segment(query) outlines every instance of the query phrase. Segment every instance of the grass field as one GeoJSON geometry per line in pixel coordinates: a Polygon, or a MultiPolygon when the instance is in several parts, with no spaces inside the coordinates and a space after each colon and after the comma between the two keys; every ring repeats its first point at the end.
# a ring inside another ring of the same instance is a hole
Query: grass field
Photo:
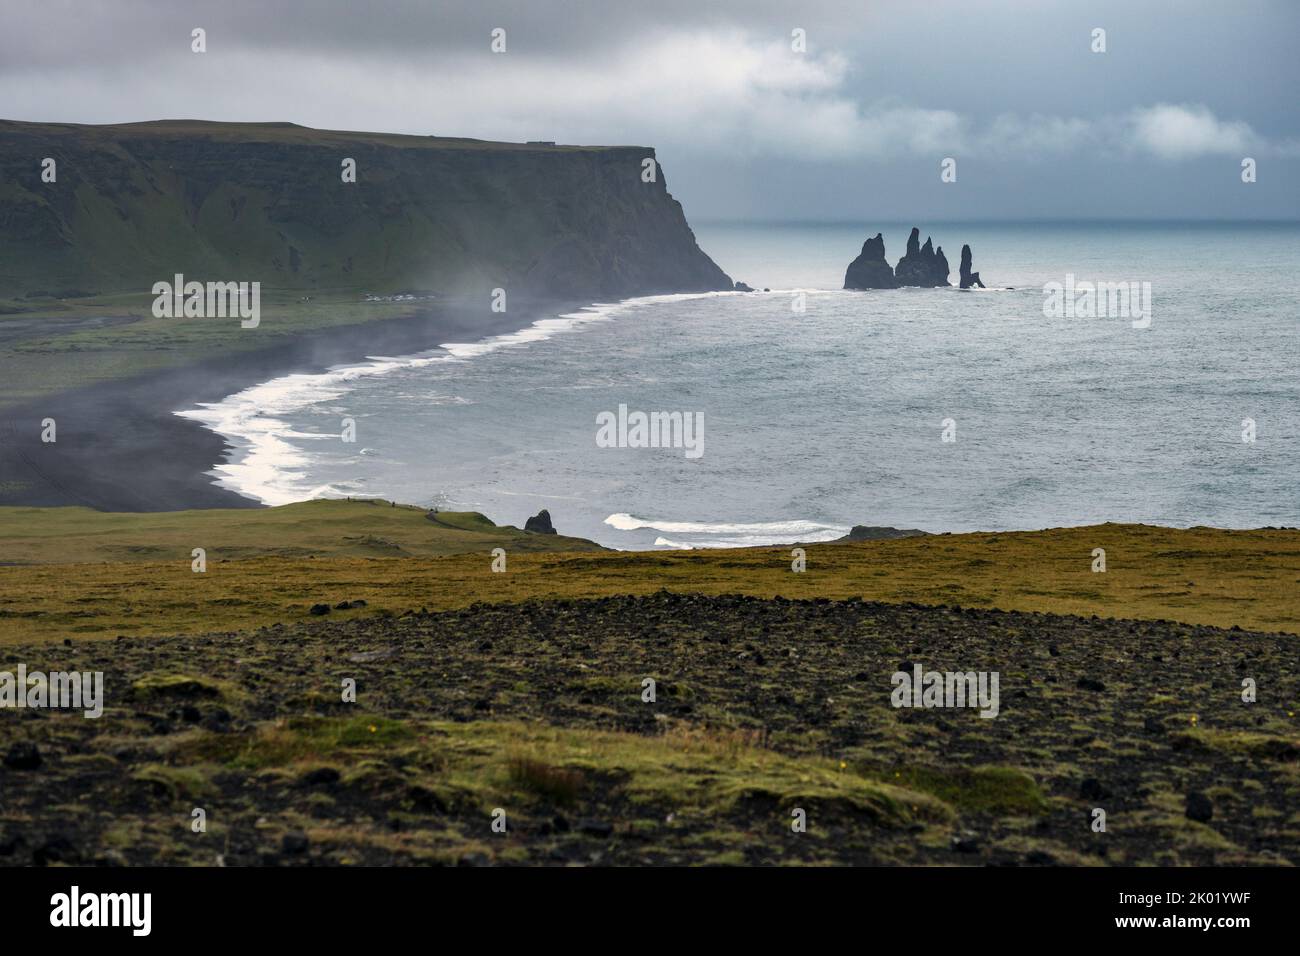
{"type": "Polygon", "coordinates": [[[354,557],[359,558],[432,557],[505,547],[522,552],[543,550],[600,551],[594,543],[561,535],[532,535],[510,526],[498,526],[481,514],[442,512],[430,517],[428,509],[373,499],[321,500],[264,509],[202,510],[178,512],[109,514],[84,508],[0,508],[0,561],[6,564],[181,561],[188,568],[193,548],[204,547],[210,561],[259,557],[292,558],[354,557]]]}
{"type": "Polygon", "coordinates": [[[480,515],[442,514],[435,525],[421,509],[368,502],[316,501],[263,510],[114,515],[79,509],[0,509],[0,643],[231,630],[304,619],[311,605],[364,599],[365,609],[334,612],[336,616],[372,616],[537,598],[571,598],[669,591],[795,598],[847,598],[1157,620],[1300,634],[1300,531],[1234,531],[1113,525],[1031,532],[929,536],[887,541],[807,546],[807,572],[793,574],[789,548],[639,553],[599,551],[589,542],[498,528],[480,515]],[[506,573],[490,570],[495,546],[507,551],[506,573]],[[206,549],[207,572],[191,571],[191,551],[206,549]],[[1106,549],[1107,571],[1092,572],[1094,548],[1106,549]]]}
{"type": "Polygon", "coordinates": [[[262,300],[262,319],[257,329],[242,329],[238,319],[180,320],[152,316],[153,295],[109,294],[73,300],[0,301],[0,366],[6,373],[0,380],[0,408],[66,389],[71,384],[85,386],[183,366],[223,356],[251,352],[291,343],[306,332],[397,318],[412,313],[412,302],[365,301],[354,291],[312,293],[308,302],[300,292],[266,291],[262,300]]]}

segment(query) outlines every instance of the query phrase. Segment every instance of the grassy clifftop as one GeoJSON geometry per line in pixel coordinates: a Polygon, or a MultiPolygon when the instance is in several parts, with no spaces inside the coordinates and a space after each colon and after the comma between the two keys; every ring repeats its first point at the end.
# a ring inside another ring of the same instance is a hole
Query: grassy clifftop
{"type": "Polygon", "coordinates": [[[641,182],[642,161],[655,153],[648,147],[570,147],[309,129],[291,124],[228,124],[184,120],[104,126],[0,122],[0,296],[11,309],[41,297],[71,298],[122,291],[143,291],[178,272],[191,279],[261,281],[267,289],[393,291],[417,289],[449,294],[485,295],[495,286],[531,295],[583,298],[730,288],[730,281],[697,246],[678,202],[668,192],[661,170],[653,183],[641,182]],[[356,162],[356,183],[342,183],[341,164],[348,157],[356,162]],[[42,182],[42,161],[56,160],[56,182],[42,182]]]}
{"type": "Polygon", "coordinates": [[[106,514],[79,508],[0,508],[0,643],[191,632],[302,621],[313,603],[365,599],[366,607],[341,616],[362,617],[535,599],[575,599],[671,592],[795,599],[864,599],[1114,618],[1157,620],[1300,634],[1300,531],[1236,531],[1112,525],[1018,533],[941,535],[895,540],[807,546],[807,572],[792,573],[789,547],[699,552],[607,552],[582,539],[528,534],[472,514],[439,515],[435,525],[421,509],[344,501],[318,501],[260,510],[221,510],[150,514],[106,514]],[[192,573],[189,554],[195,546],[207,549],[208,573],[192,573]],[[499,546],[508,552],[508,572],[492,573],[490,551],[499,546]],[[1091,551],[1106,548],[1108,570],[1093,574],[1091,551]]]}
{"type": "Polygon", "coordinates": [[[188,563],[192,549],[202,546],[212,560],[266,557],[309,559],[332,557],[430,557],[503,547],[515,552],[556,551],[577,552],[602,550],[594,542],[568,536],[531,534],[511,526],[499,526],[477,512],[442,512],[430,515],[428,509],[373,499],[307,501],[272,508],[238,511],[217,509],[139,514],[98,512],[87,508],[0,508],[0,563],[13,564],[179,560],[188,563]]]}

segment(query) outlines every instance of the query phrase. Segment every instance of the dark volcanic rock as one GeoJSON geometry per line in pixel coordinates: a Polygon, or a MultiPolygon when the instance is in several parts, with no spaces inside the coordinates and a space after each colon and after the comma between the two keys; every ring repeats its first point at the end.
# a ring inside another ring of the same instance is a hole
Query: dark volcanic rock
{"type": "Polygon", "coordinates": [[[893,271],[885,259],[885,248],[882,234],[878,233],[875,237],[865,241],[858,257],[851,262],[846,272],[844,289],[890,289],[899,287],[893,271]]]}
{"type": "Polygon", "coordinates": [[[967,243],[962,247],[959,271],[960,277],[960,288],[965,289],[973,287],[985,288],[978,273],[972,271],[972,255],[970,247],[967,243]]]}
{"type": "Polygon", "coordinates": [[[852,527],[849,534],[834,540],[834,543],[856,541],[885,540],[924,535],[929,533],[918,529],[901,529],[885,526],[865,526],[857,525],[852,527]]]}
{"type": "Polygon", "coordinates": [[[19,742],[12,745],[3,759],[4,766],[13,769],[25,770],[38,768],[42,762],[42,758],[39,749],[35,744],[28,742],[19,742]]]}
{"type": "Polygon", "coordinates": [[[81,855],[71,840],[66,836],[60,834],[51,837],[47,840],[33,852],[32,859],[33,864],[37,866],[46,866],[57,863],[68,864],[81,861],[81,855]]]}
{"type": "Polygon", "coordinates": [[[895,268],[895,276],[899,286],[935,287],[948,285],[948,264],[941,252],[935,253],[930,236],[926,240],[924,246],[919,245],[919,228],[913,227],[908,240],[906,253],[895,268]]]}
{"type": "Polygon", "coordinates": [[[1099,800],[1104,799],[1110,795],[1109,791],[1094,777],[1084,778],[1080,786],[1080,795],[1085,798],[1091,800],[1099,800]]]}
{"type": "Polygon", "coordinates": [[[524,531],[543,534],[555,534],[557,533],[552,524],[551,517],[548,510],[542,509],[538,514],[527,519],[524,531]]]}
{"type": "Polygon", "coordinates": [[[281,842],[281,851],[287,855],[300,855],[307,852],[310,845],[307,835],[300,831],[292,831],[283,835],[281,842]]]}
{"type": "Polygon", "coordinates": [[[226,733],[230,732],[232,716],[223,708],[216,708],[203,717],[200,724],[203,728],[215,733],[226,733]]]}
{"type": "Polygon", "coordinates": [[[1197,791],[1187,793],[1185,814],[1187,818],[1197,822],[1207,823],[1213,818],[1213,804],[1206,794],[1197,791]]]}
{"type": "Polygon", "coordinates": [[[318,786],[330,786],[339,782],[341,778],[340,772],[334,767],[325,766],[314,769],[304,774],[301,779],[301,783],[305,786],[313,787],[318,786]]]}
{"type": "Polygon", "coordinates": [[[734,291],[743,292],[754,292],[755,290],[742,281],[736,281],[734,285],[734,291]]]}

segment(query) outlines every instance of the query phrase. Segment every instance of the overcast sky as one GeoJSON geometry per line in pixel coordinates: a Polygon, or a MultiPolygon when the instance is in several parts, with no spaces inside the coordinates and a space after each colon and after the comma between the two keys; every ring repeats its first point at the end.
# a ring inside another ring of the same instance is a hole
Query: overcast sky
{"type": "Polygon", "coordinates": [[[693,219],[1300,218],[1299,0],[856,0],[641,0],[0,0],[0,118],[97,124],[164,118],[294,122],[317,127],[578,143],[656,146],[670,187],[693,219]],[[1258,183],[1241,183],[1242,158],[1257,160],[1258,183]],[[957,182],[940,182],[940,162],[957,159],[957,182]],[[207,53],[191,53],[191,30],[206,30],[207,53]],[[506,53],[490,51],[492,29],[505,29],[506,53]],[[1106,53],[1091,52],[1095,28],[1105,29],[1106,53]],[[792,50],[794,30],[806,31],[806,52],[792,50]]]}

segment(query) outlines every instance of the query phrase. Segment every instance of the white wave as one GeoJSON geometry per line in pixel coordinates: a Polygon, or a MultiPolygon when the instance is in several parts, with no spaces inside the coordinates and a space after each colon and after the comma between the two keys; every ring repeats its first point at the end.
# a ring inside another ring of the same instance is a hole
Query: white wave
{"type": "MultiPolygon", "coordinates": [[[[683,550],[751,548],[788,545],[794,543],[796,539],[784,539],[776,540],[764,535],[709,538],[693,542],[680,541],[660,536],[656,538],[654,545],[683,550]]],[[[800,536],[797,540],[803,543],[815,543],[820,541],[833,540],[841,535],[830,534],[826,536],[800,536]]]]}
{"type": "Polygon", "coordinates": [[[712,292],[670,294],[626,299],[615,303],[597,303],[576,312],[537,320],[528,328],[470,343],[446,343],[433,350],[400,357],[371,356],[363,363],[337,366],[320,373],[294,373],[244,389],[216,403],[201,403],[195,408],[175,411],[176,415],[194,420],[225,438],[235,449],[229,460],[210,470],[217,484],[272,506],[321,496],[341,496],[331,485],[313,486],[307,480],[312,458],[289,439],[316,440],[335,437],[327,434],[297,432],[283,418],[305,408],[341,397],[359,380],[444,362],[467,361],[503,348],[524,346],[650,305],[740,293],[712,292]]]}
{"type": "Polygon", "coordinates": [[[762,523],[695,522],[658,519],[644,519],[625,513],[617,513],[604,518],[604,523],[618,530],[628,531],[643,529],[680,534],[723,535],[739,535],[748,538],[763,539],[757,542],[783,540],[825,540],[847,534],[850,529],[845,526],[827,524],[804,520],[792,520],[762,523]]]}

